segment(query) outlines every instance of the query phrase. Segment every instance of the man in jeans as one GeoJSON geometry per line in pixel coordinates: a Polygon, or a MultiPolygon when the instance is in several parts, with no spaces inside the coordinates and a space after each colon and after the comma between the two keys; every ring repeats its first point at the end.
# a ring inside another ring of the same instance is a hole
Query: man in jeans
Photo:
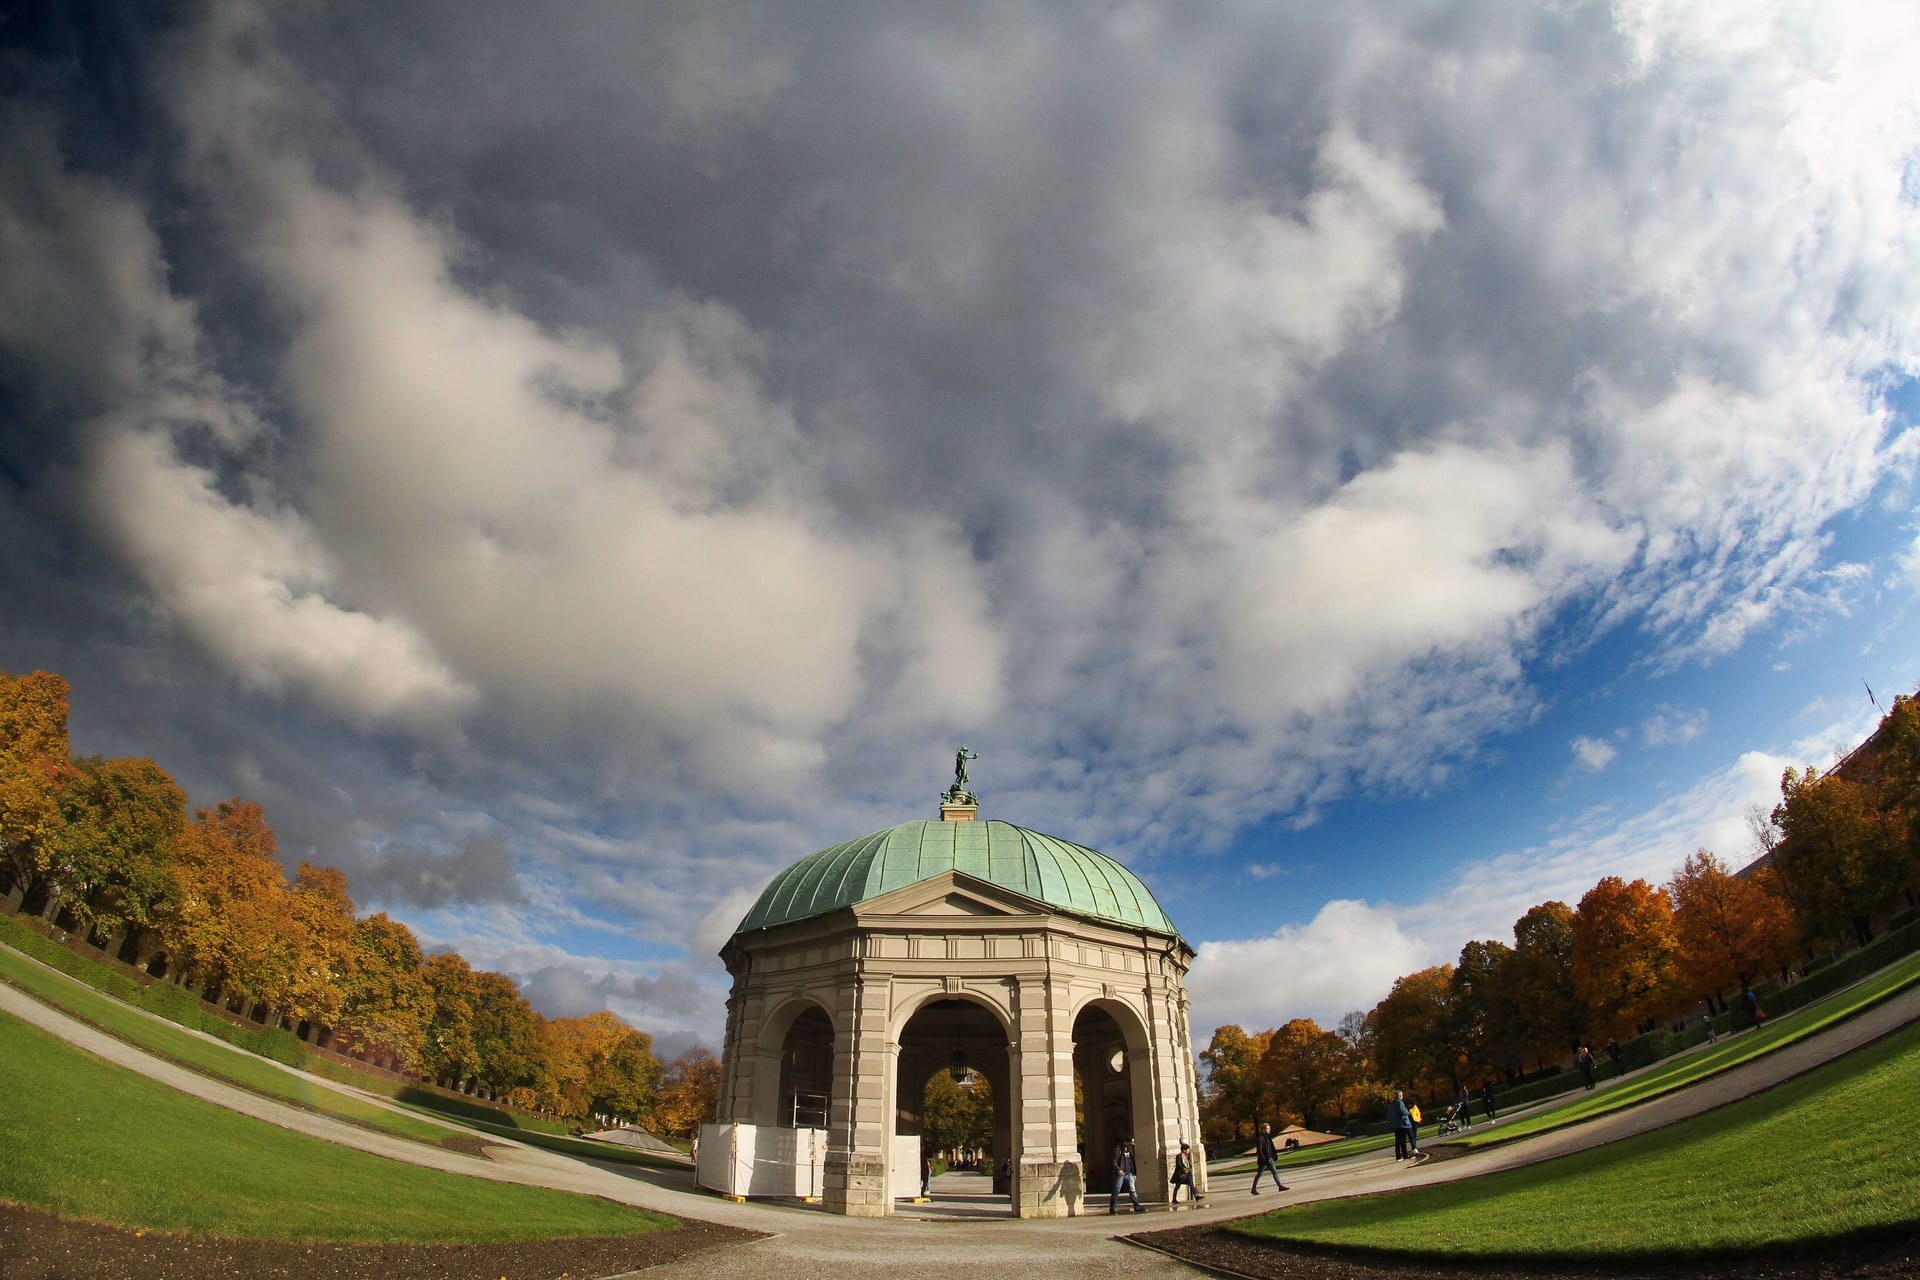
{"type": "Polygon", "coordinates": [[[1272,1136],[1270,1124],[1262,1124],[1256,1143],[1257,1166],[1251,1190],[1252,1194],[1258,1195],[1258,1183],[1263,1172],[1271,1175],[1276,1190],[1282,1192],[1289,1190],[1279,1179],[1277,1168],[1277,1155],[1272,1136]]]}
{"type": "Polygon", "coordinates": [[[1123,1187],[1130,1199],[1133,1211],[1138,1213],[1143,1211],[1137,1192],[1137,1167],[1135,1145],[1131,1138],[1127,1138],[1116,1148],[1114,1156],[1114,1180],[1109,1202],[1109,1215],[1116,1213],[1118,1195],[1123,1187]]]}

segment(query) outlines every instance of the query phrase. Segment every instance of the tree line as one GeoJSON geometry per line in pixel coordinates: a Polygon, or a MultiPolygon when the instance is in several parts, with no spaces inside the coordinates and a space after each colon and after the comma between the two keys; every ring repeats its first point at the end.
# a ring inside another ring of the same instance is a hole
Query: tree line
{"type": "Polygon", "coordinates": [[[1373,1010],[1349,1012],[1333,1030],[1304,1017],[1251,1035],[1237,1024],[1218,1027],[1200,1058],[1208,1073],[1202,1100],[1203,1131],[1213,1143],[1249,1141],[1258,1122],[1341,1128],[1376,1113],[1394,1087],[1442,1100],[1489,1082],[1518,1080],[1566,1061],[1579,1046],[1602,1045],[1693,1015],[1721,1013],[1768,975],[1786,981],[1817,955],[1872,941],[1875,923],[1914,905],[1920,882],[1920,697],[1900,697],[1868,740],[1826,773],[1811,766],[1785,771],[1778,805],[1748,814],[1758,858],[1737,872],[1709,850],[1698,850],[1662,885],[1605,876],[1573,906],[1555,900],[1532,907],[1514,923],[1511,943],[1489,939],[1466,942],[1456,961],[1402,976],[1373,1010]]]}
{"type": "Polygon", "coordinates": [[[720,1065],[702,1048],[662,1065],[654,1055],[651,1037],[605,1010],[581,1017],[546,1018],[533,1009],[509,975],[475,969],[455,951],[426,955],[409,927],[383,913],[359,915],[342,871],[300,860],[289,878],[261,806],[238,798],[190,811],[184,791],[150,758],[74,757],[67,734],[69,683],[54,673],[0,674],[0,899],[53,922],[139,968],[190,989],[210,1002],[362,1060],[564,1119],[611,1117],[685,1137],[712,1114],[720,1065]]]}

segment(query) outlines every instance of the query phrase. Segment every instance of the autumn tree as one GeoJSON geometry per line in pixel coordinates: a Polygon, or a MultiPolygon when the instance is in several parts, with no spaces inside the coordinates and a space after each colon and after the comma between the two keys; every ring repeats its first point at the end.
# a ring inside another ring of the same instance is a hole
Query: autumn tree
{"type": "Polygon", "coordinates": [[[471,965],[457,953],[447,952],[427,956],[421,968],[431,1001],[431,1010],[421,1064],[428,1076],[448,1088],[456,1088],[479,1075],[479,1055],[475,1043],[475,1010],[480,996],[471,965]]]}
{"type": "Polygon", "coordinates": [[[210,991],[223,991],[275,1006],[283,1000],[295,950],[292,906],[273,832],[257,803],[235,799],[195,813],[177,843],[176,890],[160,931],[165,939],[210,991]]]}
{"type": "Polygon", "coordinates": [[[993,1143],[993,1103],[991,1087],[985,1076],[977,1072],[970,1073],[963,1082],[954,1080],[950,1072],[941,1069],[931,1076],[923,1090],[922,1135],[924,1145],[931,1151],[955,1157],[964,1152],[990,1151],[993,1143]]]}
{"type": "Polygon", "coordinates": [[[1343,1015],[1334,1032],[1341,1039],[1346,1052],[1351,1074],[1347,1085],[1335,1102],[1337,1116],[1343,1124],[1377,1106],[1385,1088],[1379,1080],[1372,1045],[1368,1016],[1365,1011],[1352,1010],[1343,1015]]]}
{"type": "Polygon", "coordinates": [[[1272,1032],[1257,1072],[1270,1097],[1276,1102],[1276,1118],[1314,1129],[1350,1086],[1357,1072],[1347,1045],[1338,1034],[1321,1029],[1312,1019],[1294,1019],[1272,1032]]]}
{"type": "Polygon", "coordinates": [[[1446,1081],[1450,1092],[1458,1089],[1461,1064],[1453,1034],[1452,965],[1439,965],[1398,978],[1388,994],[1369,1015],[1375,1058],[1383,1077],[1401,1087],[1418,1087],[1446,1081]]]}
{"type": "Polygon", "coordinates": [[[1920,697],[1899,696],[1876,734],[1881,750],[1877,781],[1881,806],[1900,846],[1900,860],[1904,867],[1903,885],[1910,906],[1914,900],[1914,890],[1920,887],[1920,697]]]}
{"type": "Polygon", "coordinates": [[[1505,967],[1509,994],[1519,1012],[1524,1043],[1538,1063],[1558,1059],[1571,1052],[1583,1038],[1581,1006],[1574,983],[1574,912],[1565,902],[1551,901],[1531,907],[1514,925],[1515,945],[1505,967]]]}
{"type": "Polygon", "coordinates": [[[1688,858],[1669,883],[1677,947],[1674,958],[1679,974],[1693,990],[1712,998],[1735,986],[1744,993],[1762,971],[1784,962],[1793,952],[1798,937],[1790,907],[1776,889],[1774,871],[1763,865],[1745,876],[1735,876],[1716,855],[1702,848],[1688,858]]]}
{"type": "Polygon", "coordinates": [[[1672,1012],[1681,1001],[1674,961],[1677,944],[1671,904],[1665,892],[1638,878],[1630,882],[1611,876],[1602,878],[1581,900],[1574,917],[1574,985],[1594,1037],[1625,1035],[1672,1012]]]}
{"type": "Polygon", "coordinates": [[[700,1125],[713,1119],[717,1111],[721,1071],[721,1063],[704,1047],[695,1047],[679,1055],[665,1065],[653,1111],[653,1126],[662,1135],[686,1139],[696,1135],[700,1125]]]}
{"type": "Polygon", "coordinates": [[[1511,1076],[1517,1074],[1526,1049],[1528,1026],[1513,992],[1511,968],[1513,949],[1495,940],[1475,940],[1463,945],[1451,979],[1455,1045],[1472,1071],[1497,1066],[1511,1076]]]}
{"type": "Polygon", "coordinates": [[[67,825],[60,801],[62,787],[73,771],[67,730],[69,685],[62,677],[42,670],[18,677],[0,671],[0,878],[0,887],[36,890],[44,873],[63,856],[67,825]]]}
{"type": "Polygon", "coordinates": [[[336,868],[316,866],[304,861],[299,863],[287,902],[292,926],[288,971],[281,984],[284,992],[278,1006],[294,1019],[333,1025],[340,1015],[344,984],[352,963],[353,908],[346,876],[336,868]]]}
{"type": "Polygon", "coordinates": [[[61,790],[61,806],[66,835],[59,864],[49,869],[86,935],[144,926],[170,899],[175,886],[174,868],[178,841],[186,825],[186,795],[152,759],[105,759],[95,756],[76,761],[61,790]]]}
{"type": "Polygon", "coordinates": [[[341,1050],[402,1071],[421,1071],[434,1010],[433,993],[424,971],[425,961],[414,934],[404,925],[381,913],[354,922],[348,940],[348,961],[340,982],[340,1012],[334,1027],[333,1046],[341,1050]]]}
{"type": "Polygon", "coordinates": [[[512,978],[499,972],[472,971],[470,984],[471,1032],[476,1078],[495,1094],[517,1087],[540,1085],[546,1068],[536,1027],[538,1017],[512,978]]]}
{"type": "Polygon", "coordinates": [[[1250,1037],[1237,1023],[1216,1028],[1208,1047],[1198,1056],[1207,1073],[1201,1096],[1203,1130],[1210,1145],[1230,1145],[1251,1140],[1259,1120],[1260,1082],[1256,1072],[1272,1033],[1266,1031],[1250,1037]]]}
{"type": "Polygon", "coordinates": [[[627,1025],[612,1012],[600,1011],[586,1016],[536,1020],[536,1033],[548,1071],[543,1087],[543,1106],[559,1115],[581,1120],[604,1115],[632,1122],[647,1118],[662,1070],[651,1052],[651,1038],[627,1025]]]}
{"type": "Polygon", "coordinates": [[[1782,780],[1783,799],[1772,815],[1781,835],[1773,863],[1802,915],[1805,929],[1815,936],[1832,936],[1851,928],[1860,946],[1872,939],[1871,918],[1894,902],[1907,877],[1903,834],[1895,813],[1882,808],[1873,787],[1835,774],[1823,775],[1811,765],[1803,772],[1788,768],[1782,780]]]}

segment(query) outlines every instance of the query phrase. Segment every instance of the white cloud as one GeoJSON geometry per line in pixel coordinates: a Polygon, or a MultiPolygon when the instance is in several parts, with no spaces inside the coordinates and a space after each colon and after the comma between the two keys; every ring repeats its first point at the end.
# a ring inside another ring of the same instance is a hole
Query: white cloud
{"type": "Polygon", "coordinates": [[[1575,737],[1570,745],[1575,762],[1583,769],[1592,772],[1604,770],[1618,755],[1618,749],[1607,741],[1583,735],[1575,737]]]}
{"type": "Polygon", "coordinates": [[[176,617],[247,686],[278,693],[296,687],[329,705],[360,728],[399,724],[423,730],[448,727],[474,697],[408,625],[336,605],[324,594],[335,578],[326,556],[291,513],[229,504],[217,493],[210,473],[180,462],[163,436],[130,429],[103,439],[88,475],[87,494],[101,520],[168,613],[176,617]]]}
{"type": "Polygon", "coordinates": [[[1295,1017],[1310,1017],[1331,1028],[1346,1011],[1371,1008],[1386,992],[1396,978],[1431,963],[1422,944],[1404,931],[1397,909],[1350,899],[1328,902],[1306,926],[1287,926],[1264,938],[1201,943],[1186,984],[1193,1002],[1191,1020],[1197,1038],[1204,1040],[1212,1027],[1235,1021],[1249,1030],[1265,1029],[1295,1017]]]}
{"type": "Polygon", "coordinates": [[[1710,715],[1706,708],[1686,709],[1663,704],[1641,722],[1641,739],[1650,747],[1682,745],[1699,737],[1706,732],[1710,715]]]}
{"type": "MultiPolygon", "coordinates": [[[[1538,903],[1556,900],[1574,905],[1602,877],[1611,875],[1663,885],[1695,849],[1708,848],[1736,867],[1755,857],[1746,815],[1756,805],[1769,808],[1778,801],[1780,775],[1790,760],[1756,750],[1641,813],[1624,816],[1606,809],[1585,815],[1545,844],[1468,862],[1447,873],[1444,892],[1410,903],[1332,901],[1307,926],[1290,926],[1262,939],[1202,941],[1190,978],[1195,1035],[1202,1039],[1224,1021],[1260,1030],[1303,1015],[1330,1027],[1348,1009],[1369,1010],[1388,993],[1395,979],[1428,966],[1453,963],[1465,942],[1490,938],[1511,944],[1513,922],[1538,903]]],[[[1847,741],[1856,724],[1826,726],[1800,746],[1829,756],[1835,741],[1847,741]]]]}

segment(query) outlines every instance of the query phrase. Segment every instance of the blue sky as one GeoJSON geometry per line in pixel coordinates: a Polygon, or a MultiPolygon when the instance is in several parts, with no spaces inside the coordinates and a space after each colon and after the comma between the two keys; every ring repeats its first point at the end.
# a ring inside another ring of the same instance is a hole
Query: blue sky
{"type": "Polygon", "coordinates": [[[204,805],[237,794],[264,804],[287,855],[342,866],[359,902],[518,980],[548,1014],[611,1008],[673,1048],[717,1038],[726,981],[714,954],[770,875],[819,846],[933,812],[957,745],[972,744],[983,812],[1098,847],[1142,872],[1192,943],[1196,1032],[1370,1007],[1393,980],[1609,873],[1663,878],[1700,844],[1743,860],[1748,809],[1769,803],[1786,764],[1822,763],[1872,727],[1869,701],[1916,688],[1915,374],[1920,372],[1920,18],[1898,4],[1406,5],[687,6],[28,6],[0,40],[0,666],[67,674],[78,750],[153,755],[204,805]]]}

